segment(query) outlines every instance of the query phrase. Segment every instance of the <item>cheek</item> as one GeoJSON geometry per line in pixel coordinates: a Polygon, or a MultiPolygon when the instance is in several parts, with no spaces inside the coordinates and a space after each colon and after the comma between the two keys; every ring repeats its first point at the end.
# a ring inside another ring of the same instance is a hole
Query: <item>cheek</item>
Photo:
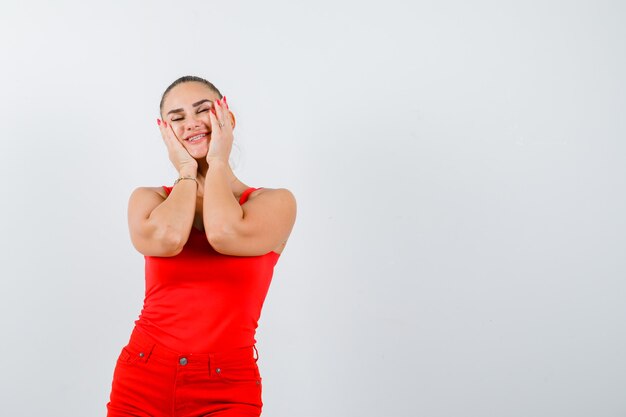
{"type": "Polygon", "coordinates": [[[184,137],[184,126],[180,123],[176,123],[172,125],[172,129],[176,136],[179,140],[183,137],[184,137]]]}
{"type": "Polygon", "coordinates": [[[210,126],[210,118],[208,112],[204,113],[202,113],[202,116],[198,118],[207,126],[210,126]]]}

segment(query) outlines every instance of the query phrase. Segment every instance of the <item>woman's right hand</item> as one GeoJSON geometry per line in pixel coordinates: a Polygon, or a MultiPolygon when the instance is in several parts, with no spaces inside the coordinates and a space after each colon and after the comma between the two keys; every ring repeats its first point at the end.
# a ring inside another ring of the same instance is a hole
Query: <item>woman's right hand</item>
{"type": "Polygon", "coordinates": [[[175,135],[171,127],[168,123],[157,118],[157,122],[163,139],[168,151],[169,158],[180,176],[191,176],[195,177],[197,173],[197,169],[198,165],[196,160],[191,156],[175,135]]]}

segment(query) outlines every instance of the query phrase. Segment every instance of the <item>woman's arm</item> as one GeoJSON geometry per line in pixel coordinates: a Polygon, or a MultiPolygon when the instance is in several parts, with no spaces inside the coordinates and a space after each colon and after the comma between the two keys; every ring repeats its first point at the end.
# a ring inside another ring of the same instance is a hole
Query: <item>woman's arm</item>
{"type": "MultiPolygon", "coordinates": [[[[193,180],[181,180],[174,186],[169,196],[163,196],[157,189],[144,187],[136,189],[130,196],[128,211],[128,221],[132,243],[139,252],[148,256],[174,256],[181,252],[189,237],[195,214],[197,187],[197,182],[193,180]]],[[[195,178],[197,174],[197,163],[180,143],[167,123],[157,120],[171,161],[181,177],[188,177],[195,178]]]]}
{"type": "Polygon", "coordinates": [[[288,239],[295,222],[296,214],[296,201],[292,193],[285,189],[264,189],[259,195],[242,205],[234,197],[230,188],[228,178],[229,168],[226,161],[218,160],[210,160],[208,172],[205,181],[205,187],[203,201],[203,218],[208,241],[216,251],[226,255],[247,256],[263,255],[275,249],[288,239]]]}
{"type": "Polygon", "coordinates": [[[197,185],[195,181],[185,180],[176,184],[167,198],[160,194],[158,189],[144,187],[138,188],[130,195],[128,210],[128,221],[131,239],[134,246],[140,253],[149,256],[160,256],[165,257],[174,256],[181,252],[189,237],[194,217],[197,185]]]}
{"type": "Polygon", "coordinates": [[[263,255],[279,247],[288,237],[295,222],[296,212],[296,202],[291,192],[285,189],[265,190],[241,206],[233,195],[230,186],[230,167],[228,162],[233,140],[232,128],[233,121],[225,99],[214,102],[214,111],[209,114],[212,127],[212,137],[206,159],[209,167],[205,179],[203,201],[203,219],[207,238],[212,247],[218,252],[229,255],[246,256],[263,255]]]}

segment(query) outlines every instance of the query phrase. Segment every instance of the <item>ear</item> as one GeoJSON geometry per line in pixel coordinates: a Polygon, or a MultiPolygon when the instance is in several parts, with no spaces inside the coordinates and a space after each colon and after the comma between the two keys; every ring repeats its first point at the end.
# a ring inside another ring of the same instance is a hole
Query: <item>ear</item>
{"type": "Polygon", "coordinates": [[[235,114],[231,112],[233,111],[228,110],[229,114],[229,118],[231,122],[232,127],[233,131],[236,125],[236,119],[234,115],[235,114]]]}

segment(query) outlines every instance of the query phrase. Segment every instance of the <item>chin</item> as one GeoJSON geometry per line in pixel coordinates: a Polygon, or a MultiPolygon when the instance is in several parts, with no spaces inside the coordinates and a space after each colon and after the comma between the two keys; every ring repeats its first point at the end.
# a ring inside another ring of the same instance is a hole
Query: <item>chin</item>
{"type": "Polygon", "coordinates": [[[193,158],[198,161],[201,161],[206,159],[207,153],[201,153],[203,154],[198,154],[192,155],[193,158]]]}
{"type": "Polygon", "coordinates": [[[208,149],[187,149],[187,150],[192,157],[197,160],[205,159],[208,153],[208,149]]]}

